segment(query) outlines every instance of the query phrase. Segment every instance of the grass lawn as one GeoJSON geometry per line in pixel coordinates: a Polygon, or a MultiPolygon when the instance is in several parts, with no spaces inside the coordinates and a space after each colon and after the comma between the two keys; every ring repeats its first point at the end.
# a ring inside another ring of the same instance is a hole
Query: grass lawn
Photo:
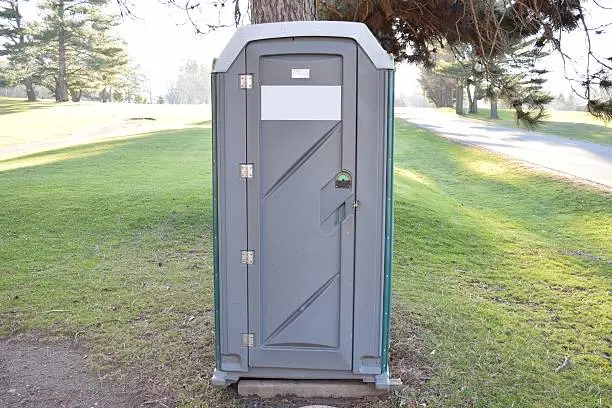
{"type": "Polygon", "coordinates": [[[136,126],[148,126],[147,130],[136,132],[142,133],[154,130],[173,129],[188,123],[203,123],[210,118],[210,105],[174,105],[111,103],[87,102],[74,103],[70,102],[59,104],[49,101],[30,103],[17,99],[0,97],[0,160],[10,158],[2,156],[2,149],[18,145],[32,145],[81,137],[85,139],[90,138],[101,140],[107,138],[109,134],[116,135],[134,134],[131,130],[136,126]]]}
{"type": "MultiPolygon", "coordinates": [[[[420,340],[415,352],[436,367],[433,377],[418,392],[410,387],[375,406],[435,406],[522,407],[609,407],[611,402],[610,338],[612,270],[612,197],[599,191],[562,182],[486,152],[453,143],[407,124],[397,123],[396,176],[395,325],[391,353],[396,362],[412,349],[402,333],[417,333],[420,340]],[[573,363],[566,369],[554,372],[567,356],[573,363]]],[[[64,336],[87,344],[90,364],[116,378],[135,378],[154,394],[171,388],[184,406],[232,406],[232,394],[211,389],[208,379],[214,367],[211,264],[211,218],[210,129],[203,127],[184,130],[159,132],[132,139],[76,147],[0,163],[0,213],[0,335],[22,332],[64,336]]],[[[400,373],[406,383],[414,382],[413,373],[404,366],[400,373]]]]}
{"type": "MultiPolygon", "coordinates": [[[[571,111],[554,111],[550,110],[543,124],[536,131],[555,135],[571,139],[587,141],[604,144],[612,144],[612,125],[596,119],[585,112],[571,111]]],[[[478,114],[470,114],[466,117],[477,119],[510,127],[520,127],[516,122],[513,110],[499,110],[500,120],[494,120],[490,119],[490,110],[480,108],[478,114]]]]}
{"type": "Polygon", "coordinates": [[[22,112],[30,110],[35,109],[47,108],[53,106],[53,102],[49,101],[28,102],[28,101],[23,99],[0,97],[0,115],[4,115],[22,112]]]}
{"type": "Polygon", "coordinates": [[[612,372],[610,360],[612,305],[609,292],[612,285],[612,199],[609,194],[559,181],[547,175],[526,170],[516,162],[432,136],[426,131],[404,123],[397,130],[396,167],[396,237],[395,294],[400,303],[413,313],[425,331],[427,351],[439,369],[423,399],[427,402],[453,407],[465,405],[510,407],[515,406],[603,407],[612,404],[612,372]],[[573,362],[570,369],[555,372],[566,356],[573,362]]]}

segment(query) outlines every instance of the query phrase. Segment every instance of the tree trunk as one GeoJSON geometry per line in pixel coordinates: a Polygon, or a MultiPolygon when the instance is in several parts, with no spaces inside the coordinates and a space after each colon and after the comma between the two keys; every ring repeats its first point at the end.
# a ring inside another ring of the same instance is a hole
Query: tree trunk
{"type": "Polygon", "coordinates": [[[469,83],[466,87],[468,100],[469,109],[469,113],[473,113],[472,110],[474,102],[475,96],[475,94],[473,99],[470,86],[469,83]]]}
{"type": "Polygon", "coordinates": [[[58,6],[58,15],[60,22],[60,26],[58,36],[58,71],[57,88],[55,94],[57,102],[64,102],[68,101],[67,77],[66,72],[66,36],[64,24],[64,17],[65,9],[64,0],[60,0],[58,6]]]}
{"type": "Polygon", "coordinates": [[[469,112],[473,114],[477,114],[478,112],[478,100],[475,98],[473,98],[472,102],[471,100],[469,112]]]}
{"type": "Polygon", "coordinates": [[[82,95],[82,90],[78,90],[78,91],[71,89],[68,91],[70,92],[71,100],[74,102],[80,102],[82,95]]]}
{"type": "Polygon", "coordinates": [[[100,100],[104,103],[106,103],[110,101],[111,97],[110,93],[107,89],[105,86],[100,93],[100,100]]]}
{"type": "Polygon", "coordinates": [[[456,114],[460,115],[464,115],[463,105],[464,95],[464,89],[463,85],[459,84],[458,84],[456,88],[456,99],[455,106],[456,114]]]}
{"type": "MultiPolygon", "coordinates": [[[[14,15],[16,27],[19,33],[19,44],[20,52],[23,52],[26,42],[24,31],[22,25],[22,14],[21,14],[18,1],[14,1],[12,6],[14,9],[14,15]]],[[[27,97],[29,102],[36,102],[36,94],[32,78],[28,77],[22,81],[26,88],[27,97]]],[[[9,2],[9,7],[11,4],[9,2]]]]}
{"type": "Polygon", "coordinates": [[[477,114],[478,112],[477,88],[475,85],[473,96],[471,91],[470,86],[467,86],[467,90],[469,107],[469,113],[472,114],[477,114]]]}
{"type": "Polygon", "coordinates": [[[490,118],[493,119],[499,119],[498,108],[498,99],[497,95],[493,95],[490,99],[491,108],[490,111],[490,118]]]}
{"type": "Polygon", "coordinates": [[[254,24],[290,21],[316,20],[316,7],[315,0],[279,0],[275,1],[269,0],[249,0],[251,15],[251,23],[254,24]]]}
{"type": "Polygon", "coordinates": [[[36,97],[36,92],[34,86],[33,80],[30,78],[26,78],[23,82],[26,88],[27,97],[29,102],[34,102],[37,100],[36,97]]]}

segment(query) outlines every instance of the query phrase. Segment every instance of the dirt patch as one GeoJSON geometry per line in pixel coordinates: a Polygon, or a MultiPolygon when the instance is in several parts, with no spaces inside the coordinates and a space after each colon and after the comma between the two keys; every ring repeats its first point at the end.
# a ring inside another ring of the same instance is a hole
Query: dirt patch
{"type": "Polygon", "coordinates": [[[71,343],[64,340],[43,340],[16,338],[0,339],[0,406],[8,408],[17,407],[23,408],[66,407],[126,408],[140,406],[144,401],[138,398],[138,392],[117,385],[92,371],[87,364],[87,355],[84,350],[74,347],[71,343]]]}
{"type": "Polygon", "coordinates": [[[180,403],[192,407],[294,408],[312,405],[324,405],[341,408],[369,408],[416,407],[426,383],[434,374],[434,370],[424,353],[423,328],[419,326],[419,318],[395,303],[391,344],[391,369],[393,378],[401,378],[405,385],[386,395],[358,400],[318,400],[283,398],[269,400],[241,399],[236,394],[235,386],[227,390],[212,389],[209,381],[214,365],[213,310],[206,309],[198,313],[166,309],[165,315],[172,315],[175,324],[170,337],[164,334],[163,326],[156,326],[155,315],[143,314],[131,323],[140,327],[133,335],[145,340],[137,341],[132,337],[107,339],[80,332],[79,343],[85,341],[88,347],[81,346],[66,338],[50,338],[44,335],[22,334],[0,340],[0,408],[78,407],[82,408],[175,407],[180,403]],[[134,341],[134,347],[120,350],[117,343],[134,341]]]}
{"type": "Polygon", "coordinates": [[[391,378],[398,378],[402,380],[403,386],[396,390],[387,403],[393,407],[399,406],[406,407],[418,406],[418,402],[428,381],[435,375],[436,370],[433,364],[427,357],[426,348],[424,344],[424,334],[427,328],[422,326],[419,317],[413,314],[398,302],[394,302],[391,326],[390,357],[391,378]]]}

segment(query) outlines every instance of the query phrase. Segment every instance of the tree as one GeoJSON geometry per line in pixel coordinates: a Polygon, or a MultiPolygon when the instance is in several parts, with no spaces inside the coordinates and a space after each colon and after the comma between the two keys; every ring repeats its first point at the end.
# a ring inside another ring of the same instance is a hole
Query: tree
{"type": "Polygon", "coordinates": [[[0,0],[0,39],[3,39],[4,44],[0,43],[0,56],[7,56],[9,63],[6,68],[4,78],[7,84],[15,84],[22,83],[26,88],[28,101],[36,101],[36,94],[34,86],[35,74],[32,70],[33,50],[33,46],[29,31],[24,23],[22,15],[20,11],[20,4],[19,0],[0,0]]]}
{"type": "Polygon", "coordinates": [[[425,97],[438,108],[443,107],[452,107],[456,83],[454,79],[443,75],[430,68],[422,68],[418,80],[425,97]]]}
{"type": "MultiPolygon", "coordinates": [[[[434,65],[433,67],[422,68],[419,81],[424,92],[431,101],[438,107],[452,107],[454,106],[457,114],[463,114],[463,100],[464,88],[468,86],[468,74],[466,68],[458,61],[458,57],[446,47],[439,50],[436,54],[434,65]]],[[[469,94],[470,99],[471,101],[471,94],[469,94]]]]}
{"type": "Polygon", "coordinates": [[[147,81],[147,79],[145,75],[141,73],[141,66],[134,64],[128,64],[119,74],[115,88],[123,93],[125,102],[133,103],[134,96],[142,93],[144,85],[147,81]]]}
{"type": "Polygon", "coordinates": [[[124,97],[123,93],[118,91],[114,91],[113,94],[113,101],[116,102],[124,102],[124,97]]]}
{"type": "MultiPolygon", "coordinates": [[[[102,85],[103,90],[108,90],[108,94],[113,94],[113,88],[121,88],[125,86],[125,76],[129,75],[130,68],[128,65],[128,58],[125,44],[118,40],[104,45],[101,41],[98,49],[96,47],[89,65],[89,67],[98,75],[94,78],[89,78],[89,85],[102,85]]],[[[105,100],[102,102],[109,102],[109,100],[105,100]]],[[[102,35],[99,40],[103,40],[102,35]]]]}
{"type": "Polygon", "coordinates": [[[91,87],[98,81],[104,81],[104,71],[111,71],[110,76],[120,62],[124,60],[123,66],[128,61],[122,54],[125,46],[111,36],[110,31],[116,24],[116,19],[105,14],[104,9],[109,0],[43,0],[38,7],[43,17],[41,25],[36,37],[45,50],[45,58],[43,62],[47,76],[51,80],[46,82],[46,86],[54,91],[57,102],[69,101],[69,92],[73,100],[79,101],[84,89],[91,87]]]}
{"type": "Polygon", "coordinates": [[[534,46],[535,39],[526,39],[518,40],[507,46],[507,54],[501,54],[491,60],[491,65],[486,79],[487,85],[487,95],[491,103],[491,119],[499,119],[497,102],[500,98],[508,105],[515,109],[517,121],[521,122],[528,127],[535,127],[545,115],[545,106],[553,100],[552,96],[543,90],[543,85],[546,81],[544,75],[549,71],[535,67],[538,61],[549,54],[534,46]]]}
{"type": "Polygon", "coordinates": [[[441,75],[455,80],[456,89],[455,92],[456,101],[455,108],[457,114],[464,114],[463,105],[464,94],[467,90],[469,113],[477,113],[477,101],[484,97],[481,84],[483,77],[482,72],[477,61],[474,57],[473,49],[468,45],[459,46],[447,47],[451,50],[442,49],[438,54],[435,70],[441,75]],[[440,58],[441,54],[445,58],[440,58]]]}
{"type": "MultiPolygon", "coordinates": [[[[535,36],[537,40],[533,46],[540,48],[547,45],[567,59],[564,50],[566,32],[579,30],[584,34],[587,45],[583,54],[589,63],[586,70],[571,80],[580,85],[583,94],[575,93],[587,101],[589,113],[605,120],[612,120],[612,94],[606,91],[612,90],[612,56],[602,55],[594,47],[590,37],[605,34],[607,25],[590,27],[586,17],[585,8],[588,3],[603,13],[612,9],[599,0],[521,0],[284,0],[280,1],[264,0],[232,0],[234,7],[234,24],[239,25],[242,20],[242,5],[248,1],[253,23],[297,19],[313,19],[364,22],[387,51],[394,55],[396,61],[407,61],[432,67],[436,52],[442,44],[467,44],[473,47],[486,75],[491,74],[494,58],[507,52],[507,45],[517,40],[535,36]],[[294,10],[311,11],[299,13],[294,10]],[[598,86],[603,92],[597,92],[598,86]]],[[[165,3],[181,8],[190,16],[199,6],[191,0],[160,0],[165,3]]],[[[130,0],[116,0],[122,12],[130,13],[130,0]]],[[[222,7],[228,4],[230,0],[209,0],[211,4],[222,7]]],[[[219,21],[217,24],[207,24],[209,29],[227,25],[219,21]]],[[[202,32],[195,19],[190,19],[197,32],[202,32]]],[[[532,113],[523,111],[521,117],[526,118],[532,113]]]]}
{"type": "MultiPolygon", "coordinates": [[[[585,58],[588,62],[586,70],[574,78],[568,78],[582,87],[582,94],[576,93],[587,101],[589,113],[605,120],[612,120],[612,96],[605,90],[612,90],[612,56],[598,54],[590,37],[605,34],[607,25],[590,28],[585,15],[585,1],[532,0],[516,1],[482,0],[344,0],[320,0],[318,17],[330,20],[359,21],[367,24],[386,50],[392,53],[398,61],[406,60],[432,66],[436,52],[442,44],[461,45],[471,45],[486,77],[494,74],[495,58],[509,54],[508,49],[512,44],[530,38],[536,38],[532,46],[534,50],[548,46],[567,59],[564,49],[566,32],[580,30],[586,38],[585,58]],[[599,93],[595,92],[597,87],[603,90],[599,93]]],[[[538,98],[513,105],[522,109],[516,112],[521,121],[536,122],[541,113],[540,106],[533,105],[538,98]],[[533,106],[534,110],[528,110],[527,106],[533,106]]],[[[612,9],[601,2],[593,0],[589,4],[602,13],[612,9]]]]}
{"type": "Polygon", "coordinates": [[[8,67],[8,63],[4,61],[0,60],[0,88],[6,88],[10,86],[10,84],[8,81],[7,77],[8,67]]]}
{"type": "Polygon", "coordinates": [[[454,106],[457,114],[464,114],[463,106],[464,94],[467,93],[469,109],[469,113],[477,113],[477,101],[486,97],[482,86],[483,78],[483,73],[473,56],[469,46],[455,47],[448,46],[439,50],[436,54],[435,64],[433,68],[422,68],[419,82],[423,90],[430,100],[438,106],[452,107],[454,98],[454,106]]]}

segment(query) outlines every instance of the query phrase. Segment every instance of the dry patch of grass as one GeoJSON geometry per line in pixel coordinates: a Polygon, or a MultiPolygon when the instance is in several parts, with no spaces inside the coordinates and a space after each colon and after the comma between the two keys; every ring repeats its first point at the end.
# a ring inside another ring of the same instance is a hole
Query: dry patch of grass
{"type": "MultiPolygon", "coordinates": [[[[56,104],[48,101],[31,103],[9,98],[0,98],[0,126],[2,137],[0,141],[0,160],[3,159],[2,149],[18,145],[47,144],[52,141],[85,139],[83,144],[108,138],[182,127],[191,123],[206,125],[211,115],[210,105],[168,105],[88,102],[56,104]]],[[[50,150],[70,146],[68,145],[43,149],[50,150]]],[[[25,154],[37,152],[28,149],[25,154]]]]}

